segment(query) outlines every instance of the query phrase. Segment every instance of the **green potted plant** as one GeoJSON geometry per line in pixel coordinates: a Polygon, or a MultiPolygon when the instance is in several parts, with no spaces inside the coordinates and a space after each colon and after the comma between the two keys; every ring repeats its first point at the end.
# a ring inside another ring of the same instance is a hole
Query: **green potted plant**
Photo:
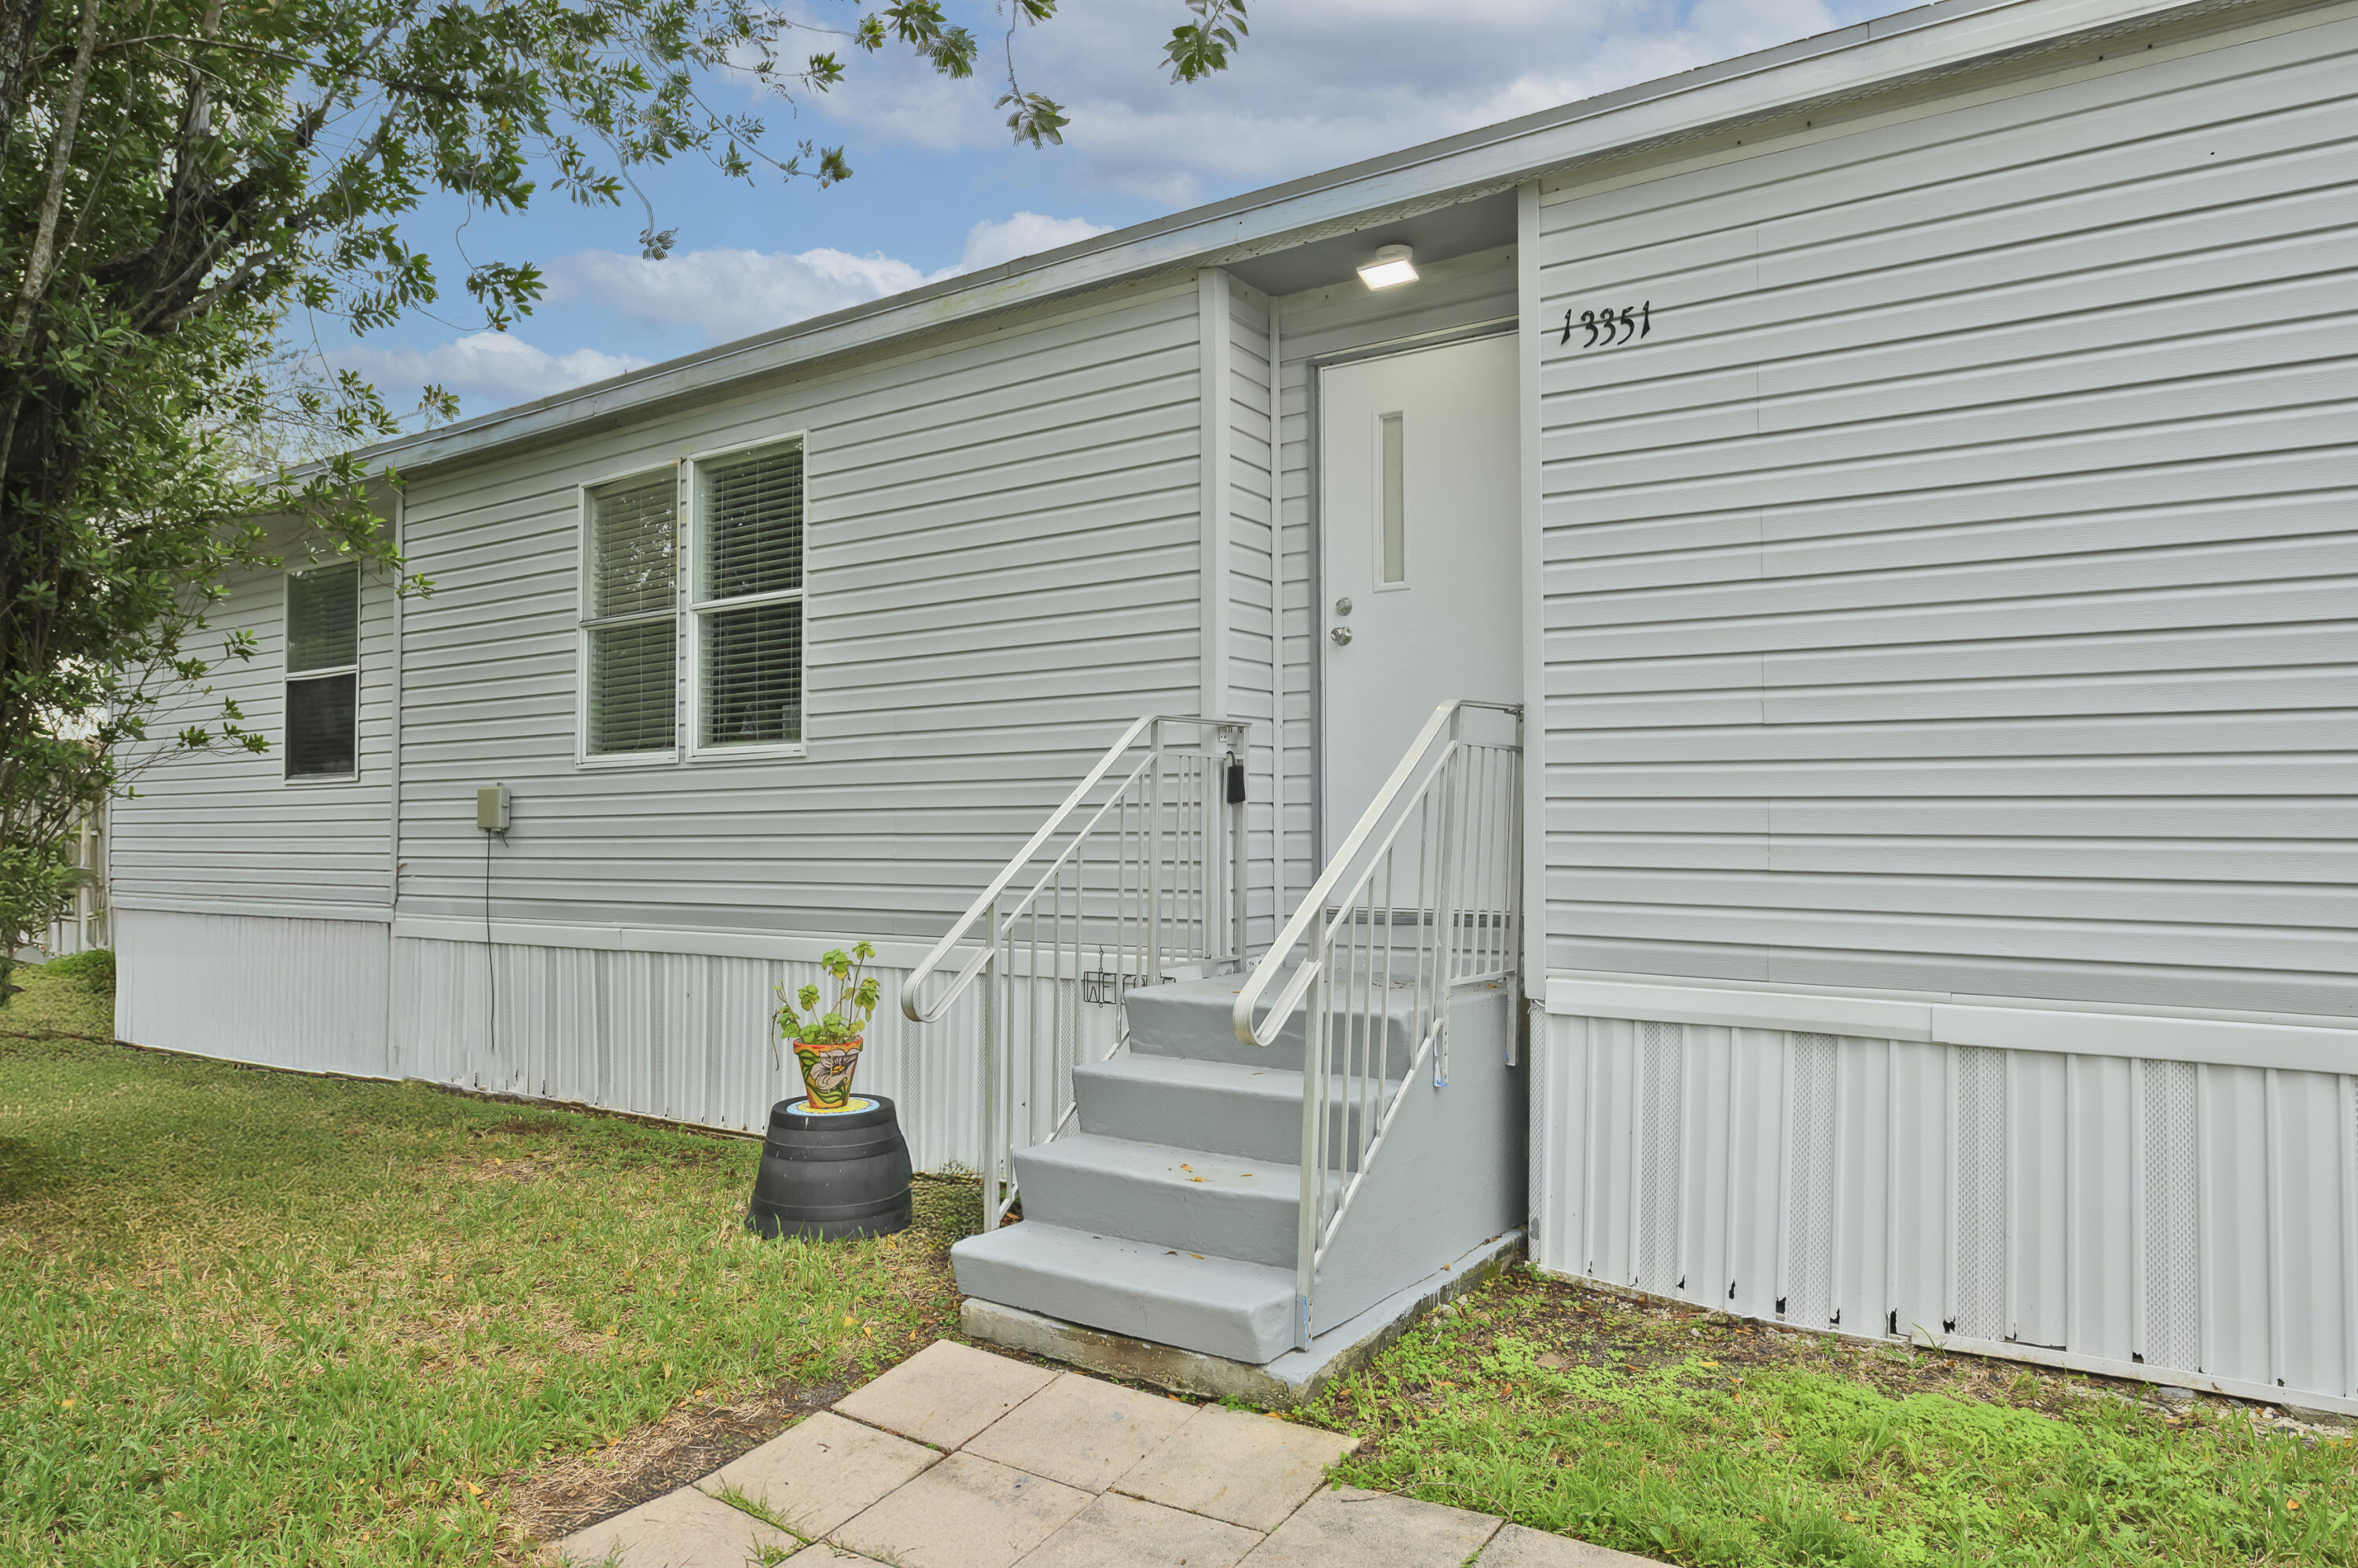
{"type": "Polygon", "coordinates": [[[777,1039],[784,1038],[796,1059],[806,1088],[807,1112],[817,1114],[851,1110],[851,1085],[864,1041],[864,1029],[878,1005],[881,990],[879,979],[865,972],[865,963],[875,956],[872,945],[861,940],[847,953],[840,949],[827,951],[820,962],[823,972],[834,981],[837,995],[831,1007],[820,1012],[821,987],[807,984],[791,998],[780,987],[779,1006],[773,1013],[773,1060],[778,1065],[777,1039]]]}

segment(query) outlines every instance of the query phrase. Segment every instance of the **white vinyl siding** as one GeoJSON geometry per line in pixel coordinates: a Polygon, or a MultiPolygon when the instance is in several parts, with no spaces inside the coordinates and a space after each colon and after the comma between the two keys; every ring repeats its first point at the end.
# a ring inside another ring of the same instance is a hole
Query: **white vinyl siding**
{"type": "MultiPolygon", "coordinates": [[[[125,909],[163,908],[270,914],[297,908],[322,915],[385,918],[389,903],[388,785],[393,719],[395,591],[389,574],[347,565],[339,569],[357,573],[357,634],[350,657],[356,690],[357,777],[348,784],[287,780],[287,589],[285,574],[265,571],[236,579],[208,617],[214,633],[250,631],[257,642],[253,659],[216,658],[200,685],[181,690],[150,723],[150,733],[167,741],[186,726],[219,727],[223,698],[236,702],[245,726],[269,740],[262,753],[218,743],[191,752],[163,746],[151,762],[134,755],[138,794],[110,810],[109,895],[118,914],[125,909]]],[[[274,547],[293,555],[302,548],[289,529],[274,535],[274,547]]],[[[319,657],[316,643],[294,654],[298,665],[319,657]]]]}
{"type": "Polygon", "coordinates": [[[2047,86],[1744,147],[1658,177],[1543,191],[1540,319],[1651,298],[1651,336],[1632,347],[1542,346],[1548,961],[1552,968],[2306,1014],[2358,1013],[2358,909],[2347,846],[2358,816],[2358,23],[2344,19],[2196,51],[2140,53],[2047,86]]]}
{"type": "MultiPolygon", "coordinates": [[[[1271,587],[1273,527],[1270,301],[1261,293],[1233,278],[1228,280],[1223,325],[1228,336],[1219,415],[1227,422],[1226,522],[1226,611],[1219,622],[1227,638],[1226,690],[1218,709],[1251,724],[1247,761],[1248,946],[1256,951],[1274,936],[1277,921],[1292,911],[1276,907],[1274,873],[1276,716],[1271,696],[1275,651],[1271,587]]],[[[1297,897],[1304,883],[1291,881],[1289,898],[1297,897]]]]}
{"type": "Polygon", "coordinates": [[[676,476],[666,469],[586,491],[583,503],[582,752],[585,759],[669,759],[676,747],[677,594],[676,476]]]}
{"type": "Polygon", "coordinates": [[[407,606],[401,837],[404,914],[482,917],[482,844],[471,823],[474,787],[503,781],[514,791],[515,827],[494,857],[494,917],[676,928],[935,937],[1131,718],[1147,711],[1193,712],[1198,699],[1198,312],[1191,278],[1139,283],[752,387],[646,421],[412,475],[405,502],[409,551],[437,591],[407,606]],[[805,758],[715,751],[680,766],[581,768],[575,760],[581,483],[754,449],[805,433],[805,758]]]}
{"type": "Polygon", "coordinates": [[[357,776],[360,567],[354,562],[289,572],[285,579],[286,614],[284,721],[281,743],[285,777],[291,781],[345,782],[357,776]]]}

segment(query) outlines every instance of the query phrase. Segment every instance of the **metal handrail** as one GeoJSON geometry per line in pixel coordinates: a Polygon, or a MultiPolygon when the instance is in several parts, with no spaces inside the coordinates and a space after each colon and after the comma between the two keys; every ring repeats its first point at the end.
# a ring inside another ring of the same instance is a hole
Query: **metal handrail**
{"type": "Polygon", "coordinates": [[[909,973],[899,989],[902,1013],[914,1022],[936,1022],[990,961],[995,947],[990,941],[957,972],[947,989],[929,1007],[921,1007],[917,998],[925,980],[1046,843],[1050,841],[1143,732],[1168,723],[1240,731],[1248,727],[1242,721],[1197,716],[1148,714],[1132,722],[946,933],[909,973]]]}
{"type": "Polygon", "coordinates": [[[1429,1060],[1435,1089],[1447,1087],[1450,997],[1460,987],[1510,979],[1519,972],[1521,916],[1521,706],[1462,699],[1439,706],[1237,994],[1231,1025],[1239,1042],[1266,1049],[1298,1006],[1304,1010],[1296,1261],[1295,1344],[1305,1350],[1313,1338],[1316,1271],[1421,1070],[1429,1060]],[[1462,722],[1468,708],[1513,714],[1518,736],[1512,745],[1466,740],[1462,722]],[[1258,1025],[1253,1012],[1296,947],[1306,940],[1309,947],[1258,1025]],[[1392,1078],[1394,1030],[1404,1022],[1408,1038],[1400,1077],[1392,1078]],[[1402,904],[1400,858],[1410,860],[1409,903],[1402,904]],[[1407,987],[1405,1019],[1394,1016],[1394,992],[1407,987]]]}
{"type": "Polygon", "coordinates": [[[1112,1003],[1110,1052],[1127,1047],[1126,987],[1156,984],[1180,969],[1201,973],[1246,962],[1246,807],[1228,772],[1245,759],[1250,729],[1239,720],[1188,715],[1148,715],[1132,722],[902,982],[899,1006],[913,1022],[934,1023],[979,980],[985,1198],[988,1226],[995,1226],[1016,1200],[1015,1152],[1062,1132],[1074,1108],[1065,1072],[1108,1048],[1106,1032],[1083,1022],[1087,1002],[1112,1003]],[[921,990],[962,939],[979,946],[929,1004],[921,990]],[[1195,730],[1196,740],[1176,743],[1165,736],[1171,727],[1195,730]],[[1144,739],[1144,753],[1124,773],[1120,764],[1144,739]],[[1098,971],[1087,967],[1091,946],[1098,952],[1098,971]],[[1114,968],[1103,973],[1108,946],[1114,950],[1114,968]]]}
{"type": "Polygon", "coordinates": [[[1437,735],[1465,708],[1498,711],[1522,717],[1522,705],[1455,698],[1439,705],[1403,754],[1399,763],[1275,937],[1240,990],[1232,1011],[1233,1032],[1240,1043],[1266,1048],[1275,1040],[1318,971],[1318,962],[1311,959],[1296,967],[1260,1024],[1254,1024],[1253,1014],[1264,991],[1325,908],[1333,891],[1396,802],[1437,735]]]}

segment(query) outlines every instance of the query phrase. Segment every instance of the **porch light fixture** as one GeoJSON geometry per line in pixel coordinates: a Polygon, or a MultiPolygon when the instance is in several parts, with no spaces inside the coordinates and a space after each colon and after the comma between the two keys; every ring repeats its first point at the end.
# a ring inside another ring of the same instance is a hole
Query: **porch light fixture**
{"type": "Polygon", "coordinates": [[[1412,253],[1410,245],[1394,243],[1379,247],[1373,261],[1357,269],[1360,277],[1369,289],[1383,289],[1416,280],[1419,275],[1412,264],[1412,253]]]}

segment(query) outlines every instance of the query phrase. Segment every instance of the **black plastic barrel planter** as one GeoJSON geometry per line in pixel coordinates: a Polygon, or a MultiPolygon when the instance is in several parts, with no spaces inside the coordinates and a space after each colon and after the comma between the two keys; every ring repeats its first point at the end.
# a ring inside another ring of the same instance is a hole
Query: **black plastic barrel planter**
{"type": "Polygon", "coordinates": [[[746,1224],[766,1238],[785,1235],[824,1239],[891,1234],[909,1227],[912,1219],[912,1163],[892,1100],[871,1096],[854,1100],[855,1109],[812,1113],[804,1098],[778,1102],[773,1108],[746,1224]]]}

